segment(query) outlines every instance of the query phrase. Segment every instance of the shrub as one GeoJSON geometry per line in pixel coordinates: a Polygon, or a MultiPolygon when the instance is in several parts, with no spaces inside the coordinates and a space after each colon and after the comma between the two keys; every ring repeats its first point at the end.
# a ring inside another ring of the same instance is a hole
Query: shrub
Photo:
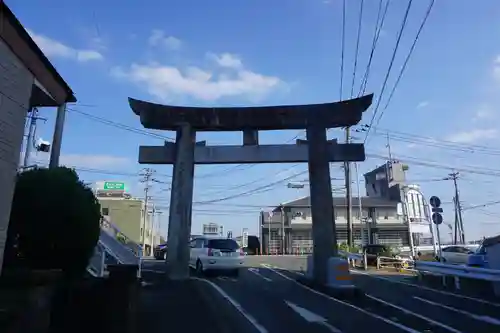
{"type": "Polygon", "coordinates": [[[343,243],[338,244],[338,249],[339,251],[343,251],[353,253],[357,253],[361,250],[360,249],[358,246],[354,245],[350,247],[348,245],[346,242],[341,242],[343,243]]]}
{"type": "Polygon", "coordinates": [[[78,277],[83,275],[99,238],[100,230],[100,206],[92,191],[81,182],[74,170],[63,167],[51,169],[39,168],[19,173],[17,177],[9,225],[6,252],[5,264],[32,269],[61,269],[66,278],[78,277]]]}

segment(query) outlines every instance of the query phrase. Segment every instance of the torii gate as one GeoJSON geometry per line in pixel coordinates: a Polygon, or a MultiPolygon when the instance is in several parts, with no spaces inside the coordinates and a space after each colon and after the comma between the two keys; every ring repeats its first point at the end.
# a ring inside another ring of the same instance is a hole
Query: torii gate
{"type": "Polygon", "coordinates": [[[139,146],[139,164],[173,164],[173,170],[168,233],[167,273],[171,279],[186,279],[189,275],[189,249],[187,245],[190,237],[195,164],[243,164],[266,163],[288,163],[307,162],[309,169],[312,221],[314,278],[320,283],[326,283],[327,275],[327,262],[330,257],[337,255],[336,230],[329,166],[330,162],[352,162],[365,160],[364,144],[338,144],[335,140],[327,141],[326,130],[330,128],[346,127],[358,124],[361,120],[362,114],[372,104],[373,94],[340,102],[319,104],[257,107],[229,107],[223,108],[185,107],[156,104],[129,98],[130,108],[139,116],[143,127],[150,129],[176,131],[176,143],[166,142],[164,146],[139,146]],[[296,144],[259,145],[258,130],[290,130],[292,129],[305,129],[307,133],[307,140],[297,140],[296,144]],[[196,142],[196,131],[243,131],[243,145],[206,146],[205,142],[196,142]]]}

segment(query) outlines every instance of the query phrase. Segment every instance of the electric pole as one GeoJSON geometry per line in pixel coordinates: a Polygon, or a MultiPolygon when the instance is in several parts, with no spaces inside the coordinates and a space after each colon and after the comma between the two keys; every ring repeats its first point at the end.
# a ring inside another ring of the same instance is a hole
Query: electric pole
{"type": "Polygon", "coordinates": [[[388,149],[388,153],[389,161],[392,162],[392,155],[391,151],[390,138],[389,133],[387,133],[386,138],[387,142],[386,143],[386,148],[388,149]]]}
{"type": "Polygon", "coordinates": [[[143,215],[142,228],[142,241],[143,255],[145,254],[146,246],[146,231],[148,212],[149,191],[151,187],[151,181],[153,181],[152,177],[155,172],[155,170],[148,168],[144,168],[139,176],[142,176],[141,182],[144,183],[144,196],[145,194],[144,203],[143,215]]]}
{"type": "Polygon", "coordinates": [[[31,120],[30,121],[26,142],[22,168],[27,168],[29,165],[29,161],[31,150],[32,148],[36,148],[35,141],[36,132],[37,120],[41,120],[46,121],[46,118],[38,117],[38,109],[33,107],[30,111],[31,115],[27,117],[31,120]]]}
{"type": "MultiPolygon", "coordinates": [[[[351,181],[350,162],[344,162],[345,180],[346,191],[347,213],[347,244],[350,250],[353,245],[353,230],[352,219],[352,208],[351,181]]],[[[345,140],[348,145],[350,142],[350,127],[347,127],[345,131],[346,136],[345,140]]],[[[335,223],[335,221],[332,222],[335,223]]]]}
{"type": "Polygon", "coordinates": [[[463,221],[462,216],[462,209],[460,200],[457,180],[460,172],[454,172],[447,175],[449,176],[443,179],[448,180],[453,180],[455,193],[453,201],[454,201],[455,211],[455,230],[454,241],[456,245],[458,240],[463,244],[465,244],[465,237],[463,221]]]}

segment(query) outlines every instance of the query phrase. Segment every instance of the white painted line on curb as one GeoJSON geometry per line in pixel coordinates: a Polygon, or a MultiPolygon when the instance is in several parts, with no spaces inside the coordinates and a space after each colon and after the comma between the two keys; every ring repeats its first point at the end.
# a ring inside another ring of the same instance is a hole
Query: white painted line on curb
{"type": "Polygon", "coordinates": [[[413,296],[413,298],[414,298],[422,302],[423,302],[436,306],[467,316],[476,320],[495,325],[500,326],[500,321],[499,319],[483,315],[479,315],[473,314],[463,310],[458,309],[445,305],[425,299],[417,296],[413,296]]]}
{"type": "Polygon", "coordinates": [[[419,314],[407,309],[391,303],[373,296],[366,294],[366,298],[367,297],[381,303],[399,310],[406,314],[411,315],[426,321],[437,326],[442,327],[442,328],[451,332],[458,333],[462,333],[462,332],[442,323],[439,322],[425,316],[419,314]]]}
{"type": "Polygon", "coordinates": [[[477,298],[446,291],[440,290],[425,286],[419,285],[412,283],[380,276],[369,274],[359,271],[351,271],[351,273],[363,275],[368,276],[373,278],[390,282],[409,286],[433,292],[439,293],[445,295],[466,299],[493,306],[500,307],[500,304],[477,298]]]}
{"type": "Polygon", "coordinates": [[[225,299],[243,315],[254,327],[259,333],[268,333],[267,329],[260,324],[259,324],[257,320],[252,316],[236,301],[232,298],[221,288],[216,284],[211,281],[202,278],[192,277],[192,279],[203,281],[211,286],[225,299]]]}
{"type": "Polygon", "coordinates": [[[253,268],[249,268],[248,271],[263,279],[268,282],[272,282],[272,279],[269,278],[262,275],[258,270],[259,269],[253,268]]]}
{"type": "Polygon", "coordinates": [[[277,274],[288,280],[292,281],[301,287],[313,293],[343,305],[359,311],[367,315],[380,320],[388,324],[399,328],[406,332],[413,333],[420,333],[420,332],[404,325],[395,322],[383,317],[351,304],[340,300],[328,295],[322,293],[306,286],[283,274],[270,267],[266,267],[265,264],[261,264],[262,266],[267,268],[277,274]]]}

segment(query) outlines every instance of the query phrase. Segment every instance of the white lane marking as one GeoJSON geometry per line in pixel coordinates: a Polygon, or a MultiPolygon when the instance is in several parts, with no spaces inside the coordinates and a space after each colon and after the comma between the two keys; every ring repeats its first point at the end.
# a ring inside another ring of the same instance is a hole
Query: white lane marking
{"type": "Polygon", "coordinates": [[[268,282],[272,282],[272,279],[269,278],[264,276],[260,273],[258,269],[254,268],[249,268],[248,271],[256,275],[257,276],[261,277],[263,279],[268,282]]]}
{"type": "Polygon", "coordinates": [[[337,333],[342,333],[340,330],[333,326],[328,323],[327,319],[307,309],[301,307],[291,302],[285,300],[285,303],[293,310],[302,317],[302,318],[311,323],[315,323],[323,326],[327,328],[332,332],[337,333]]]}
{"type": "Polygon", "coordinates": [[[419,314],[407,309],[391,303],[373,296],[366,294],[367,297],[376,301],[399,310],[406,314],[411,315],[426,321],[437,326],[439,326],[451,332],[458,333],[462,333],[462,332],[449,326],[442,323],[434,320],[425,316],[419,314]]]}
{"type": "Polygon", "coordinates": [[[400,324],[378,315],[370,312],[351,304],[322,293],[306,286],[283,274],[270,267],[266,267],[265,264],[261,264],[265,267],[284,278],[291,281],[295,283],[301,287],[313,293],[326,298],[330,300],[346,306],[352,308],[361,312],[367,315],[380,320],[388,324],[399,328],[406,332],[413,333],[420,333],[419,331],[415,330],[404,325],[400,324]]]}
{"type": "Polygon", "coordinates": [[[481,321],[486,323],[500,326],[500,321],[499,319],[483,315],[479,315],[473,314],[463,310],[458,309],[445,305],[425,299],[417,296],[412,297],[418,300],[435,306],[441,307],[448,310],[467,316],[476,320],[481,321]]]}
{"type": "Polygon", "coordinates": [[[203,281],[211,286],[225,299],[243,315],[254,327],[259,333],[268,333],[268,330],[264,327],[251,315],[236,301],[232,298],[220,287],[216,284],[211,281],[205,279],[194,277],[190,278],[196,280],[203,281]]]}
{"type": "Polygon", "coordinates": [[[413,287],[418,288],[429,291],[439,293],[445,295],[466,299],[493,306],[500,307],[500,304],[481,299],[476,298],[469,296],[454,293],[436,289],[425,286],[419,285],[413,283],[405,282],[400,280],[392,279],[380,276],[368,274],[360,271],[351,271],[351,273],[365,275],[374,278],[387,281],[392,283],[396,283],[413,287]]]}

